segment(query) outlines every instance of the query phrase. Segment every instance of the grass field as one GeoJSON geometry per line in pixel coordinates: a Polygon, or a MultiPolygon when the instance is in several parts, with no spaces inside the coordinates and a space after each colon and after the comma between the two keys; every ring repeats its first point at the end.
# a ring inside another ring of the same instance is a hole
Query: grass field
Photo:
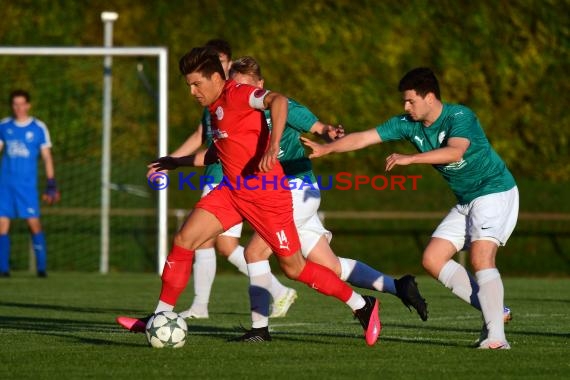
{"type": "MultiPolygon", "coordinates": [[[[419,277],[418,282],[430,306],[430,319],[424,323],[414,313],[410,313],[394,296],[381,295],[383,331],[378,344],[370,349],[365,345],[359,324],[352,319],[349,309],[332,298],[322,296],[302,285],[283,280],[298,290],[299,298],[286,318],[272,320],[273,342],[256,344],[230,343],[227,339],[237,335],[236,326],[249,326],[247,278],[224,273],[216,278],[210,308],[210,319],[190,321],[186,346],[177,350],[148,348],[144,335],[128,333],[113,322],[117,314],[144,315],[153,309],[160,286],[159,276],[151,274],[115,274],[107,275],[51,272],[48,279],[39,279],[26,272],[14,272],[11,278],[0,279],[0,379],[69,379],[92,378],[135,379],[165,378],[232,379],[256,378],[261,379],[358,379],[527,378],[570,378],[570,293],[570,278],[505,278],[506,301],[513,311],[515,319],[505,327],[513,350],[493,352],[470,348],[479,333],[481,323],[479,315],[430,278],[419,277]]],[[[189,288],[180,300],[180,307],[189,305],[191,297],[189,288]]]]}

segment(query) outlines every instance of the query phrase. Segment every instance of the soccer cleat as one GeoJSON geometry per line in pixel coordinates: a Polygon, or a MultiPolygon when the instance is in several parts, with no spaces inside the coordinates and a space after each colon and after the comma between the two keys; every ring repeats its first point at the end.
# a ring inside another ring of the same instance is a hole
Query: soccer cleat
{"type": "Polygon", "coordinates": [[[410,275],[406,275],[398,279],[394,279],[397,295],[405,306],[411,311],[411,306],[415,309],[422,320],[422,321],[426,321],[428,317],[427,303],[420,293],[414,276],[410,275]]]}
{"type": "Polygon", "coordinates": [[[37,277],[42,278],[46,278],[47,276],[47,272],[45,271],[38,271],[37,273],[37,277]]]}
{"type": "Polygon", "coordinates": [[[296,290],[291,288],[287,288],[285,294],[281,297],[273,302],[272,307],[272,311],[269,317],[272,318],[276,318],[285,317],[289,309],[295,301],[298,296],[296,290]]]}
{"type": "Polygon", "coordinates": [[[139,319],[130,317],[122,316],[116,317],[116,322],[124,328],[132,332],[137,333],[145,333],[146,329],[146,325],[151,316],[139,319]]]}
{"type": "Polygon", "coordinates": [[[0,277],[10,277],[10,272],[0,272],[0,277]]]}
{"type": "Polygon", "coordinates": [[[271,341],[272,339],[269,333],[268,327],[264,327],[260,328],[253,328],[250,330],[244,329],[245,333],[239,337],[230,339],[230,341],[239,342],[253,343],[271,341]]]}
{"type": "Polygon", "coordinates": [[[191,308],[180,313],[179,314],[182,318],[187,319],[207,319],[209,318],[209,314],[207,310],[204,312],[199,312],[191,307],[191,308]]]}
{"type": "Polygon", "coordinates": [[[489,339],[485,339],[479,344],[478,348],[481,349],[490,349],[492,350],[505,349],[507,350],[511,348],[508,342],[506,341],[492,341],[489,339]]]}
{"type": "Polygon", "coordinates": [[[375,344],[380,334],[382,327],[379,316],[379,303],[377,299],[371,296],[363,296],[365,303],[364,307],[353,312],[356,319],[358,319],[364,330],[366,343],[370,346],[375,344]]]}
{"type": "Polygon", "coordinates": [[[505,324],[506,324],[511,321],[513,317],[512,318],[512,313],[510,308],[505,306],[503,312],[503,319],[505,324]]]}

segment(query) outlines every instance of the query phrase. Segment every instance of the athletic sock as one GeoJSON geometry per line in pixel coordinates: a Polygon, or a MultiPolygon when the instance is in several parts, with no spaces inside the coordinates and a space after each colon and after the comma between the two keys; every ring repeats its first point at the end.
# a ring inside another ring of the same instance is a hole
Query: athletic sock
{"type": "Polygon", "coordinates": [[[239,245],[238,245],[230,255],[227,259],[232,264],[236,267],[239,271],[247,276],[248,274],[248,269],[246,261],[244,255],[244,247],[239,245]]]}
{"type": "Polygon", "coordinates": [[[477,294],[479,291],[479,286],[473,277],[466,269],[454,260],[449,260],[443,267],[439,273],[438,280],[446,287],[450,289],[457,296],[477,309],[481,311],[481,308],[477,294]]]}
{"type": "Polygon", "coordinates": [[[185,288],[188,282],[191,273],[194,251],[175,245],[174,244],[166,260],[161,278],[162,280],[162,287],[159,300],[169,305],[176,306],[177,299],[185,288]]]}
{"type": "Polygon", "coordinates": [[[3,234],[5,235],[0,235],[0,273],[8,273],[10,270],[9,260],[10,256],[10,238],[8,234],[3,234]]]}
{"type": "Polygon", "coordinates": [[[491,340],[506,341],[504,330],[503,310],[504,304],[504,289],[501,277],[499,271],[495,268],[490,268],[475,273],[479,287],[478,295],[483,315],[488,331],[488,338],[491,340]]]}
{"type": "Polygon", "coordinates": [[[258,328],[267,327],[269,322],[269,316],[270,294],[268,289],[271,287],[271,270],[268,259],[258,262],[247,264],[250,282],[249,290],[251,315],[253,328],[258,328]]]}
{"type": "MultiPolygon", "coordinates": [[[[304,267],[297,280],[305,284],[323,294],[334,297],[345,303],[347,303],[353,294],[353,290],[345,283],[331,270],[323,266],[307,260],[304,267]]],[[[350,306],[355,310],[351,305],[350,306]]]]}
{"type": "Polygon", "coordinates": [[[40,233],[32,234],[32,239],[33,249],[35,254],[36,260],[36,267],[38,272],[46,272],[47,268],[47,249],[46,245],[45,236],[43,232],[38,232],[40,233]]]}
{"type": "Polygon", "coordinates": [[[357,287],[388,293],[396,295],[395,283],[393,278],[359,261],[351,259],[338,257],[341,264],[341,279],[357,287]]]}
{"type": "Polygon", "coordinates": [[[201,313],[207,312],[207,306],[209,302],[212,287],[216,272],[216,253],[214,248],[204,248],[202,249],[197,249],[195,253],[195,261],[193,267],[194,277],[193,275],[195,297],[193,301],[192,308],[199,308],[201,313]]]}

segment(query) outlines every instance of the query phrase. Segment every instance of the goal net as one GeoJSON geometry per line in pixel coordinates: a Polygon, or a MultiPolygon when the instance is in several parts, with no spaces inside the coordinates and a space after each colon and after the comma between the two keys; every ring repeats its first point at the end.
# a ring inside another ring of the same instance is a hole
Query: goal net
{"type": "MultiPolygon", "coordinates": [[[[41,205],[41,221],[46,235],[48,255],[48,270],[109,271],[154,271],[161,268],[166,246],[166,194],[151,190],[146,181],[146,163],[166,151],[166,82],[166,56],[164,48],[61,48],[52,48],[50,55],[47,48],[22,50],[24,55],[7,48],[0,48],[0,69],[4,77],[0,84],[0,94],[5,100],[0,117],[10,116],[9,93],[15,89],[26,89],[31,95],[31,115],[43,121],[49,129],[57,183],[61,194],[61,202],[54,206],[41,205]],[[110,76],[109,70],[103,71],[103,54],[113,56],[112,69],[112,114],[107,155],[104,146],[104,75],[110,76]],[[103,168],[109,162],[108,183],[103,168]]],[[[35,268],[27,226],[25,220],[12,220],[11,225],[11,269],[16,270],[35,268]]],[[[38,186],[40,194],[44,191],[45,183],[44,165],[40,158],[38,186]]]]}

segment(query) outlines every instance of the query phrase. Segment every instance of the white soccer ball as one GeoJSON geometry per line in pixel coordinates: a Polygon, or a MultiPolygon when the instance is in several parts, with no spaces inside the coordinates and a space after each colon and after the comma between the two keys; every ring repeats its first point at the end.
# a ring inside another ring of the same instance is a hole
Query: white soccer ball
{"type": "Polygon", "coordinates": [[[179,348],[185,345],[186,338],[188,329],[185,320],[176,313],[171,311],[164,311],[155,314],[148,320],[146,327],[146,335],[149,345],[155,348],[161,348],[166,347],[179,348]]]}

